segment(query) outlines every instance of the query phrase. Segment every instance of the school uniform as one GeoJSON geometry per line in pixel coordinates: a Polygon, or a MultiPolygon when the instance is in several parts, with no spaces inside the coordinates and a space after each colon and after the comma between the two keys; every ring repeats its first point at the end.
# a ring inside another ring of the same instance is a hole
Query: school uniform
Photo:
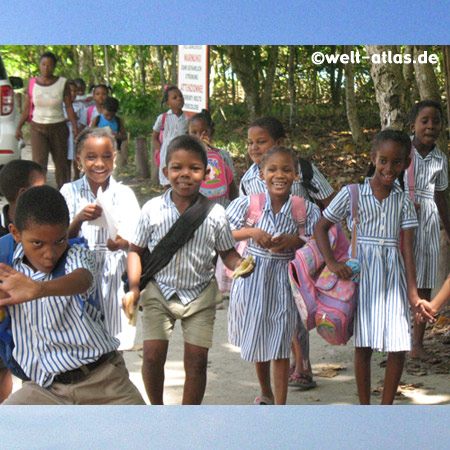
{"type": "MultiPolygon", "coordinates": [[[[78,237],[84,237],[87,241],[89,249],[93,252],[99,266],[98,281],[102,291],[101,300],[101,306],[105,319],[105,325],[108,331],[114,336],[121,332],[122,327],[121,312],[121,300],[123,296],[123,285],[121,277],[126,267],[126,258],[127,254],[124,250],[110,251],[107,247],[107,240],[111,237],[107,228],[97,226],[85,221],[81,227],[78,237]]],[[[105,192],[112,191],[112,200],[114,211],[114,218],[118,221],[119,235],[126,240],[131,241],[139,218],[140,210],[139,205],[133,192],[130,188],[119,183],[110,176],[108,186],[105,192]]],[[[92,191],[85,175],[80,180],[65,184],[61,189],[61,193],[64,197],[69,208],[70,222],[87,205],[95,203],[96,197],[92,191]]]]}
{"type": "MultiPolygon", "coordinates": [[[[302,184],[303,178],[300,163],[298,167],[299,173],[299,180],[294,181],[291,190],[291,194],[309,200],[313,199],[320,200],[327,198],[332,195],[334,191],[323,175],[319,171],[314,164],[312,164],[313,176],[311,184],[318,189],[317,193],[308,191],[302,184]]],[[[260,167],[255,162],[252,165],[244,175],[241,180],[239,190],[239,194],[240,196],[260,193],[265,191],[266,187],[265,181],[260,178],[260,167]]]]}
{"type": "MultiPolygon", "coordinates": [[[[95,296],[97,289],[95,277],[93,283],[85,293],[74,296],[59,296],[45,297],[8,307],[14,344],[13,356],[30,380],[24,382],[22,389],[11,395],[3,404],[144,404],[140,394],[130,381],[122,357],[116,351],[119,341],[108,334],[104,326],[100,311],[93,305],[87,301],[90,296],[95,296]]],[[[79,268],[84,268],[95,274],[97,269],[95,260],[91,252],[79,245],[73,245],[67,253],[64,273],[68,274],[79,268]]],[[[52,273],[35,272],[27,265],[22,245],[18,243],[14,251],[12,261],[12,267],[37,282],[47,281],[53,278],[52,273]]]]}
{"type": "MultiPolygon", "coordinates": [[[[167,148],[171,140],[176,137],[188,133],[188,119],[184,111],[179,117],[170,110],[168,110],[166,114],[164,125],[163,136],[162,135],[163,140],[161,145],[160,154],[159,180],[161,185],[169,185],[169,180],[164,175],[162,170],[166,165],[166,154],[167,148]]],[[[163,114],[160,114],[157,118],[154,125],[153,130],[154,131],[160,132],[162,126],[163,114]]]]}
{"type": "MultiPolygon", "coordinates": [[[[411,347],[410,326],[410,313],[406,282],[405,266],[399,247],[400,229],[416,228],[418,224],[413,204],[408,194],[403,192],[398,184],[394,184],[389,196],[380,203],[373,194],[369,177],[365,181],[359,188],[357,242],[357,258],[360,264],[359,303],[356,311],[354,341],[356,347],[368,347],[386,352],[409,351],[411,347]]],[[[349,229],[353,229],[350,222],[351,210],[349,187],[344,187],[332,201],[323,213],[324,217],[336,224],[347,217],[349,229]]]]}
{"type": "MultiPolygon", "coordinates": [[[[424,159],[414,147],[415,200],[421,205],[417,213],[419,225],[415,233],[414,248],[416,263],[417,288],[431,289],[436,286],[437,278],[439,254],[439,243],[440,221],[439,213],[434,198],[435,191],[445,191],[448,187],[448,160],[444,153],[435,147],[424,159]]],[[[407,180],[407,176],[405,173],[405,187],[408,191],[407,180]]]]}
{"type": "MultiPolygon", "coordinates": [[[[245,255],[250,254],[255,258],[254,272],[248,277],[234,280],[231,288],[228,321],[228,333],[230,343],[241,348],[241,355],[244,360],[255,362],[269,361],[273,359],[289,358],[298,313],[291,290],[288,273],[288,266],[295,254],[294,250],[276,253],[263,249],[253,240],[249,239],[245,255]]],[[[266,199],[261,217],[254,226],[272,235],[278,232],[298,235],[298,225],[292,215],[292,197],[283,205],[279,213],[274,215],[270,198],[266,191],[266,199]]],[[[250,204],[250,197],[239,197],[232,202],[226,210],[233,231],[244,227],[250,204]]],[[[320,218],[320,211],[318,206],[306,200],[306,215],[305,234],[312,235],[314,226],[320,218]]]]}

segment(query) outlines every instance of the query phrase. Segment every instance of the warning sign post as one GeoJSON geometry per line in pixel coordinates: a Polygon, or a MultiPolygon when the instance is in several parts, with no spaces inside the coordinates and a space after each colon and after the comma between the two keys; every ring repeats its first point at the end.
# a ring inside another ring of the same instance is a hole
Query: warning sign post
{"type": "Polygon", "coordinates": [[[178,69],[178,85],[183,95],[185,102],[183,110],[186,114],[191,115],[199,112],[203,109],[208,109],[209,91],[209,46],[205,45],[178,45],[179,56],[178,69]]]}

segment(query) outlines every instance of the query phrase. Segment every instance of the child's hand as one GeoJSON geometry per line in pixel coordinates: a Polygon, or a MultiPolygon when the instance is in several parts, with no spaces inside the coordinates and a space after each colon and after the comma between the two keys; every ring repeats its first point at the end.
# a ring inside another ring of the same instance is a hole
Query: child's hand
{"type": "Polygon", "coordinates": [[[90,204],[85,207],[77,216],[81,222],[94,220],[101,216],[102,212],[102,208],[99,206],[94,204],[90,204]]]}
{"type": "Polygon", "coordinates": [[[204,142],[206,146],[210,148],[211,146],[211,141],[209,137],[206,133],[207,132],[203,131],[200,137],[200,139],[204,142]]]}
{"type": "Polygon", "coordinates": [[[271,251],[276,253],[284,251],[298,248],[299,242],[299,237],[295,235],[291,234],[282,234],[276,237],[272,237],[271,240],[272,244],[271,251]]]}
{"type": "Polygon", "coordinates": [[[423,322],[427,321],[431,323],[435,322],[436,320],[434,316],[439,312],[434,308],[432,304],[426,300],[420,299],[412,308],[415,317],[418,321],[423,322]]]}
{"type": "Polygon", "coordinates": [[[0,264],[0,271],[1,291],[6,294],[0,301],[0,306],[7,306],[22,303],[42,297],[42,284],[19,272],[5,264],[0,264]]]}
{"type": "Polygon", "coordinates": [[[140,292],[138,287],[134,287],[136,288],[130,289],[130,291],[126,294],[125,294],[122,300],[122,308],[126,313],[127,311],[127,307],[129,311],[131,309],[130,305],[131,299],[133,300],[134,308],[136,308],[140,298],[140,292]]]}
{"type": "Polygon", "coordinates": [[[260,229],[256,228],[251,228],[250,231],[251,238],[261,247],[264,249],[268,249],[272,248],[273,244],[272,240],[272,236],[268,233],[260,229]]]}
{"type": "Polygon", "coordinates": [[[335,261],[331,261],[327,262],[327,265],[331,272],[333,272],[335,275],[344,280],[349,280],[351,277],[353,273],[350,267],[345,264],[345,262],[340,262],[333,260],[335,261]]]}
{"type": "Polygon", "coordinates": [[[107,243],[107,248],[111,251],[123,250],[127,251],[129,247],[129,242],[118,235],[117,235],[115,240],[113,241],[112,239],[108,238],[107,243]]]}

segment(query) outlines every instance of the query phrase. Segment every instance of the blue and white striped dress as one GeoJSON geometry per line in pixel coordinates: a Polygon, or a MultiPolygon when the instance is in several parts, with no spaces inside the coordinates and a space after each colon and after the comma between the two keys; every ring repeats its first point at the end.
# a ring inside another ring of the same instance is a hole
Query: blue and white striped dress
{"type": "MultiPolygon", "coordinates": [[[[12,354],[27,376],[41,386],[48,387],[56,375],[69,371],[95,361],[102,355],[118,348],[119,341],[109,335],[102,320],[100,311],[88,303],[79,301],[78,296],[59,296],[55,297],[46,297],[7,307],[11,317],[13,339],[16,344],[12,354]]],[[[65,274],[70,273],[79,268],[85,268],[94,275],[94,281],[88,291],[80,296],[84,301],[97,290],[96,275],[96,262],[93,253],[79,245],[74,245],[69,250],[66,257],[65,274]]],[[[35,272],[25,263],[22,245],[18,244],[13,254],[12,267],[38,282],[52,279],[51,273],[35,272]]]]}
{"type": "MultiPolygon", "coordinates": [[[[234,280],[231,288],[228,321],[228,333],[230,343],[241,348],[241,356],[245,361],[260,362],[283,358],[289,358],[293,336],[298,314],[289,281],[288,264],[294,257],[294,250],[280,253],[273,253],[260,247],[257,243],[249,239],[246,253],[253,255],[255,262],[254,272],[248,277],[234,280]]],[[[294,220],[292,213],[292,200],[291,196],[277,215],[273,213],[270,197],[266,192],[266,200],[261,217],[254,226],[273,235],[277,232],[298,235],[298,225],[294,220]]],[[[239,197],[232,202],[226,210],[232,229],[237,230],[244,227],[250,203],[250,197],[239,197]]],[[[306,215],[305,234],[312,235],[314,226],[320,218],[320,211],[317,205],[306,200],[306,215]]]]}
{"type": "MultiPolygon", "coordinates": [[[[419,225],[415,235],[414,250],[416,261],[416,270],[417,284],[418,288],[426,288],[431,289],[436,286],[439,254],[439,234],[440,224],[439,213],[434,198],[435,191],[445,191],[448,187],[448,163],[447,158],[444,153],[435,147],[424,159],[415,148],[414,150],[415,196],[415,201],[421,204],[417,213],[418,217],[419,225]]],[[[407,177],[405,174],[405,186],[407,190],[407,177]]]]}
{"type": "MultiPolygon", "coordinates": [[[[101,306],[105,319],[105,325],[108,331],[114,336],[120,333],[122,328],[121,317],[121,300],[123,296],[123,284],[121,280],[122,274],[126,267],[126,261],[127,253],[122,250],[111,252],[107,247],[107,241],[110,236],[109,231],[105,228],[83,222],[78,237],[84,237],[87,241],[89,249],[93,252],[99,266],[99,270],[97,274],[102,293],[101,306]]],[[[139,219],[140,210],[139,205],[133,192],[130,188],[118,183],[110,176],[107,189],[112,191],[113,214],[119,225],[118,235],[131,242],[139,219]]],[[[89,185],[87,178],[83,176],[80,180],[62,185],[61,192],[68,205],[71,220],[87,205],[95,203],[96,198],[89,185]]]]}
{"type": "MultiPolygon", "coordinates": [[[[164,122],[163,139],[160,152],[159,180],[161,185],[169,185],[169,180],[164,175],[162,170],[166,165],[166,151],[169,144],[172,139],[178,136],[183,135],[188,133],[188,119],[184,111],[179,117],[170,110],[168,110],[167,115],[164,122]]],[[[153,131],[161,132],[163,115],[161,113],[157,118],[153,127],[153,131]]]]}
{"type": "MultiPolygon", "coordinates": [[[[197,297],[207,286],[214,275],[215,268],[213,262],[216,251],[225,251],[234,247],[235,243],[225,211],[222,206],[215,204],[204,221],[196,231],[191,239],[180,249],[174,255],[168,265],[160,270],[154,277],[162,291],[164,298],[169,299],[176,294],[185,306],[197,297]]],[[[171,198],[172,188],[165,193],[150,200],[143,206],[133,242],[136,246],[143,248],[149,247],[150,253],[157,244],[168,232],[171,227],[181,215],[171,198]]]]}
{"type": "MultiPolygon", "coordinates": [[[[307,189],[301,184],[303,180],[301,168],[299,163],[299,180],[294,181],[291,190],[291,194],[309,200],[313,199],[322,200],[331,196],[334,191],[333,189],[325,178],[319,171],[314,164],[312,164],[313,176],[311,184],[318,189],[317,193],[307,191],[307,189]]],[[[266,182],[260,178],[260,168],[255,162],[243,176],[240,183],[239,192],[239,196],[250,195],[265,192],[266,188],[266,182]]]]}
{"type": "MultiPolygon", "coordinates": [[[[403,192],[399,185],[394,185],[389,196],[380,203],[373,194],[369,178],[366,178],[365,183],[359,187],[357,243],[357,257],[360,263],[360,276],[359,299],[355,320],[354,341],[356,347],[368,347],[387,352],[409,351],[411,347],[409,303],[407,292],[405,266],[398,246],[400,229],[415,228],[418,224],[413,204],[408,194],[403,192]]],[[[323,213],[324,217],[333,223],[337,223],[346,218],[350,219],[351,211],[349,187],[344,187],[332,201],[323,213]]],[[[349,228],[353,225],[348,222],[349,228]]]]}

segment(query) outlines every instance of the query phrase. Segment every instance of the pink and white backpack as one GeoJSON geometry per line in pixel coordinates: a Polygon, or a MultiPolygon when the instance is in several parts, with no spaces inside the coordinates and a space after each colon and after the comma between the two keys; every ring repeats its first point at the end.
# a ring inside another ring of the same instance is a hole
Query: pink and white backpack
{"type": "MultiPolygon", "coordinates": [[[[296,256],[289,266],[289,273],[292,290],[301,319],[306,329],[310,330],[316,327],[319,334],[329,343],[333,345],[345,345],[353,333],[353,319],[358,296],[358,285],[353,281],[340,279],[325,266],[323,258],[318,248],[315,240],[312,240],[296,252],[296,256]]],[[[340,226],[336,224],[331,227],[328,234],[331,249],[336,260],[341,261],[347,259],[348,249],[350,244],[345,234],[340,226]]],[[[352,259],[356,256],[356,222],[359,191],[358,185],[350,185],[350,191],[353,226],[352,243],[352,259]]]]}
{"type": "Polygon", "coordinates": [[[209,172],[208,178],[201,183],[200,193],[210,199],[214,199],[222,197],[228,198],[229,194],[229,186],[233,178],[233,174],[231,168],[226,165],[218,150],[212,147],[208,147],[207,155],[209,172]]]}

